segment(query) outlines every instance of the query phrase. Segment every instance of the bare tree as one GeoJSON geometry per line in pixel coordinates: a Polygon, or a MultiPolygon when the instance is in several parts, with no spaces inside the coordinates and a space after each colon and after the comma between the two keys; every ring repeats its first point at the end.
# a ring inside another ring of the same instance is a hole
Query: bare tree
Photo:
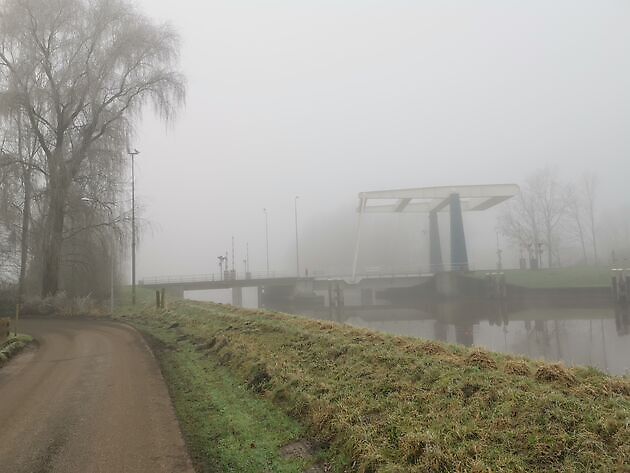
{"type": "Polygon", "coordinates": [[[580,244],[584,264],[588,264],[587,239],[587,235],[585,225],[585,221],[583,201],[582,197],[573,185],[569,187],[570,204],[568,210],[568,214],[570,221],[569,227],[571,233],[574,233],[580,244]]]}
{"type": "Polygon", "coordinates": [[[570,208],[570,194],[568,188],[557,179],[556,172],[550,168],[544,168],[534,173],[521,188],[521,192],[507,204],[504,211],[499,218],[499,227],[502,233],[515,244],[522,248],[527,248],[531,258],[533,253],[540,266],[541,262],[542,246],[546,245],[548,267],[554,266],[554,258],[559,265],[559,244],[562,238],[562,223],[567,216],[570,208]]]}
{"type": "Polygon", "coordinates": [[[47,204],[43,248],[42,295],[55,294],[58,290],[65,220],[70,192],[90,165],[104,156],[115,157],[124,153],[126,138],[133,130],[134,121],[148,102],[167,119],[184,100],[183,78],[176,68],[178,57],[178,37],[169,26],[153,24],[130,4],[122,0],[6,0],[0,10],[0,89],[16,96],[44,156],[46,171],[47,204]]]}
{"type": "Polygon", "coordinates": [[[545,168],[535,173],[532,177],[529,182],[536,200],[536,205],[542,221],[547,249],[548,266],[552,268],[554,254],[559,264],[559,245],[561,237],[559,230],[563,221],[566,217],[571,204],[569,189],[558,180],[556,171],[550,168],[545,168]]]}
{"type": "Polygon", "coordinates": [[[536,200],[531,192],[531,188],[527,185],[521,187],[520,192],[511,200],[505,205],[503,213],[499,217],[499,229],[510,241],[522,250],[527,250],[530,260],[534,257],[540,265],[538,249],[539,245],[542,241],[541,230],[542,226],[536,206],[536,200]]]}
{"type": "Polygon", "coordinates": [[[569,186],[570,200],[569,213],[573,224],[571,228],[579,240],[582,250],[584,262],[588,263],[588,255],[587,246],[592,249],[593,260],[594,264],[598,264],[598,258],[596,228],[595,207],[597,176],[586,172],[582,177],[575,185],[569,186]]]}

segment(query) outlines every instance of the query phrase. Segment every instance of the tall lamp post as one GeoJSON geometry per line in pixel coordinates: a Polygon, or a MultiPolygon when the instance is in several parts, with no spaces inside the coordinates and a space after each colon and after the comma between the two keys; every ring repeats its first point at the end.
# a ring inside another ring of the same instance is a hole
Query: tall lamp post
{"type": "Polygon", "coordinates": [[[133,151],[128,151],[128,153],[131,157],[131,173],[132,195],[132,305],[135,305],[136,301],[136,237],[135,214],[135,166],[134,164],[136,155],[141,153],[135,148],[133,151]]]}
{"type": "Polygon", "coordinates": [[[296,268],[297,274],[295,275],[299,278],[300,277],[299,256],[299,252],[298,229],[298,221],[297,204],[299,197],[300,196],[295,196],[294,201],[295,223],[295,230],[296,252],[296,268]]]}
{"type": "Polygon", "coordinates": [[[266,208],[263,208],[263,209],[265,216],[265,224],[266,246],[266,269],[267,277],[269,277],[269,248],[268,227],[268,213],[266,208]]]}

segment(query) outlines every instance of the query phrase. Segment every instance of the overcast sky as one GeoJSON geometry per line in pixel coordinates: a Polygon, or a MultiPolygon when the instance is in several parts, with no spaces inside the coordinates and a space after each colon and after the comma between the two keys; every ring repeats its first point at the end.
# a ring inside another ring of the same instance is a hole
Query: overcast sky
{"type": "MultiPolygon", "coordinates": [[[[237,260],[242,262],[244,243],[249,242],[252,271],[265,269],[264,208],[268,209],[271,266],[278,270],[294,267],[294,196],[299,195],[299,218],[303,229],[318,221],[326,233],[326,216],[354,208],[359,191],[442,185],[522,182],[527,175],[546,165],[555,166],[563,179],[574,179],[586,171],[598,172],[603,205],[629,203],[630,155],[630,4],[629,0],[454,1],[245,1],[141,0],[140,7],[151,18],[172,23],[182,37],[182,69],[188,80],[187,104],[173,125],[166,126],[147,112],[134,145],[139,148],[137,190],[152,228],[143,235],[138,262],[138,278],[161,275],[210,273],[217,270],[216,257],[229,248],[232,234],[237,240],[237,260]]],[[[301,244],[307,247],[318,235],[300,233],[301,244]]]]}

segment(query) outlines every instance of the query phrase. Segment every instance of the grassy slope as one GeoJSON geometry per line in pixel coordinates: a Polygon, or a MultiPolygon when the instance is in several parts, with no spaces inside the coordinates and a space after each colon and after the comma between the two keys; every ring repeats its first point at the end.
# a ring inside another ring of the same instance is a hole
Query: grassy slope
{"type": "Polygon", "coordinates": [[[198,472],[226,472],[245,473],[276,472],[280,473],[301,472],[314,460],[285,459],[278,453],[281,447],[305,436],[305,429],[269,401],[250,391],[245,384],[229,370],[197,348],[175,328],[169,329],[156,319],[134,318],[133,323],[148,336],[161,363],[192,458],[198,472]]]}
{"type": "MultiPolygon", "coordinates": [[[[193,381],[205,362],[220,369],[231,380],[224,389],[241,389],[244,382],[266,402],[270,401],[304,425],[313,438],[328,444],[336,470],[403,472],[448,471],[630,471],[630,380],[608,377],[592,369],[571,369],[463,348],[376,333],[327,322],[307,320],[281,314],[248,311],[212,304],[179,302],[166,312],[149,311],[132,317],[133,322],[161,337],[176,322],[180,340],[186,340],[183,349],[197,352],[180,362],[176,351],[166,357],[166,371],[184,372],[190,368],[191,399],[179,396],[179,416],[197,415],[194,401],[204,394],[213,398],[212,379],[193,381]]],[[[235,427],[214,425],[215,435],[235,427]]],[[[199,448],[213,439],[202,435],[197,439],[199,448]]],[[[248,454],[235,448],[233,455],[248,454]]],[[[225,398],[226,407],[234,400],[225,398]]]]}
{"type": "MultiPolygon", "coordinates": [[[[507,284],[531,288],[570,288],[593,287],[608,287],[610,283],[611,272],[608,268],[600,267],[574,267],[570,268],[564,268],[544,269],[536,271],[530,270],[504,270],[507,284]]],[[[473,273],[474,277],[485,277],[486,272],[482,271],[473,273]]]]}

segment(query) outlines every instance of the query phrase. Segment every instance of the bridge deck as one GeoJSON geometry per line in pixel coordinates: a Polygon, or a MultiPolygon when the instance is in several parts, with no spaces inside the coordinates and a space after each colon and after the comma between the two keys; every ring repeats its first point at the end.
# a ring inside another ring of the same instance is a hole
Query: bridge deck
{"type": "MultiPolygon", "coordinates": [[[[229,289],[239,287],[282,286],[294,285],[299,282],[311,283],[315,286],[322,287],[327,286],[329,280],[342,281],[352,285],[352,276],[317,276],[307,277],[285,276],[270,277],[264,276],[228,279],[215,279],[215,275],[201,275],[197,276],[177,276],[150,278],[139,281],[139,286],[151,289],[171,289],[192,291],[197,290],[229,289]]],[[[418,273],[390,274],[378,274],[374,273],[361,275],[357,275],[355,282],[358,283],[363,280],[393,280],[423,278],[431,277],[432,274],[416,272],[418,273]]]]}

